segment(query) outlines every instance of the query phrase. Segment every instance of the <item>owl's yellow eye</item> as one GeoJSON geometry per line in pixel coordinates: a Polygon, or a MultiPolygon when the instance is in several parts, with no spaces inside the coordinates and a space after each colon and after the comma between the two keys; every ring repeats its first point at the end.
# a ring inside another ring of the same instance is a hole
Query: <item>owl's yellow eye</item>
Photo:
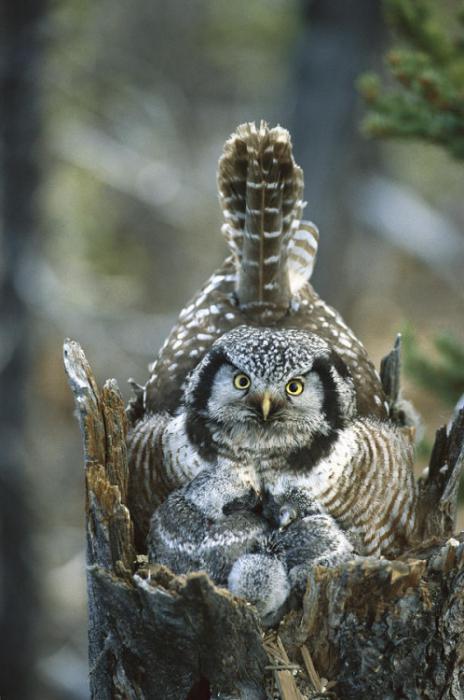
{"type": "Polygon", "coordinates": [[[245,390],[249,388],[251,383],[250,379],[249,378],[246,374],[240,373],[234,376],[233,383],[235,388],[241,390],[245,390]]]}
{"type": "Polygon", "coordinates": [[[302,380],[298,379],[292,379],[286,384],[285,388],[288,395],[293,396],[297,396],[303,393],[304,389],[304,384],[302,380]]]}

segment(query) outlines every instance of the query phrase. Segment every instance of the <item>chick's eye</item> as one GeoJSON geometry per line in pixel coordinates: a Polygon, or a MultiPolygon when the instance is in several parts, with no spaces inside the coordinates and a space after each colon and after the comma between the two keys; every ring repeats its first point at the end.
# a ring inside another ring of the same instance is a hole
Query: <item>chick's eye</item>
{"type": "Polygon", "coordinates": [[[251,382],[248,376],[242,373],[238,373],[240,374],[235,375],[233,382],[235,388],[240,390],[244,390],[248,389],[251,383],[251,382]]]}
{"type": "Polygon", "coordinates": [[[288,395],[293,396],[297,396],[303,393],[304,388],[304,384],[302,380],[298,379],[291,379],[286,385],[286,391],[288,395]]]}

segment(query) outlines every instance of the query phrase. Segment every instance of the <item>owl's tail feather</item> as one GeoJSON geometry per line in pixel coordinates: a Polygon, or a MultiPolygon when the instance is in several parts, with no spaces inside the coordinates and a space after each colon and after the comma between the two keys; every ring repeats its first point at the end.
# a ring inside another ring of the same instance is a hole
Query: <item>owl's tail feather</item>
{"type": "Polygon", "coordinates": [[[292,148],[289,132],[280,127],[270,129],[264,121],[257,127],[254,122],[241,125],[225,144],[224,152],[219,162],[218,183],[220,199],[225,220],[222,230],[236,260],[238,276],[237,293],[240,306],[245,309],[252,307],[267,306],[288,308],[292,297],[311,275],[317,250],[318,232],[315,225],[301,220],[303,209],[303,172],[293,159],[292,148]]]}

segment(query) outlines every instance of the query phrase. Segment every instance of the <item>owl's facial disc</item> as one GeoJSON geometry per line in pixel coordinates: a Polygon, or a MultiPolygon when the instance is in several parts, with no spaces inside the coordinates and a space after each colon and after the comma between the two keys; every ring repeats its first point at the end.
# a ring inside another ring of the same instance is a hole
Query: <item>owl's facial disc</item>
{"type": "Polygon", "coordinates": [[[310,372],[296,376],[283,376],[271,379],[260,375],[247,374],[225,360],[211,379],[206,407],[206,412],[209,419],[224,426],[234,428],[240,425],[242,430],[247,428],[265,430],[276,430],[279,423],[284,430],[285,425],[311,422],[320,424],[324,397],[324,389],[320,378],[317,374],[310,372]]]}
{"type": "Polygon", "coordinates": [[[283,332],[250,328],[232,331],[220,339],[192,374],[186,393],[186,402],[189,414],[188,422],[191,439],[202,442],[210,441],[248,449],[298,449],[309,444],[314,440],[336,434],[356,409],[354,386],[345,365],[323,340],[310,334],[291,330],[283,332]]]}

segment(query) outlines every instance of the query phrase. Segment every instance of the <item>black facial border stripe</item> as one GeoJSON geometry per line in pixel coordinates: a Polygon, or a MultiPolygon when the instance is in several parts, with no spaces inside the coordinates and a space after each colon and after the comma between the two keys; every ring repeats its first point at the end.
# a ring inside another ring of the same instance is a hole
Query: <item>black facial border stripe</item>
{"type": "Polygon", "coordinates": [[[197,380],[187,412],[186,426],[187,436],[191,444],[196,447],[201,456],[208,461],[213,461],[217,453],[212,438],[211,432],[208,427],[204,414],[206,410],[209,398],[211,394],[211,388],[215,377],[220,368],[225,364],[232,364],[220,348],[211,350],[208,360],[202,368],[197,380]]]}
{"type": "Polygon", "coordinates": [[[211,394],[211,390],[214,379],[220,368],[225,364],[232,365],[232,364],[221,349],[211,351],[208,362],[203,367],[198,377],[191,402],[192,409],[199,411],[204,411],[207,407],[208,401],[211,394]]]}
{"type": "Polygon", "coordinates": [[[312,371],[318,375],[322,383],[323,389],[323,404],[322,409],[328,423],[333,430],[339,430],[343,425],[343,421],[340,403],[338,399],[338,389],[335,381],[332,375],[331,368],[334,367],[338,372],[338,369],[333,360],[338,357],[334,352],[328,357],[321,357],[316,359],[313,365],[312,371]]]}
{"type": "Polygon", "coordinates": [[[329,434],[319,433],[315,435],[310,445],[290,453],[288,460],[288,466],[292,469],[296,470],[309,469],[327,456],[343,425],[343,418],[339,400],[337,386],[331,371],[333,367],[344,380],[351,375],[344,362],[336,352],[332,351],[327,357],[320,357],[315,360],[311,369],[305,375],[315,372],[322,382],[324,396],[322,410],[330,427],[329,434]]]}

